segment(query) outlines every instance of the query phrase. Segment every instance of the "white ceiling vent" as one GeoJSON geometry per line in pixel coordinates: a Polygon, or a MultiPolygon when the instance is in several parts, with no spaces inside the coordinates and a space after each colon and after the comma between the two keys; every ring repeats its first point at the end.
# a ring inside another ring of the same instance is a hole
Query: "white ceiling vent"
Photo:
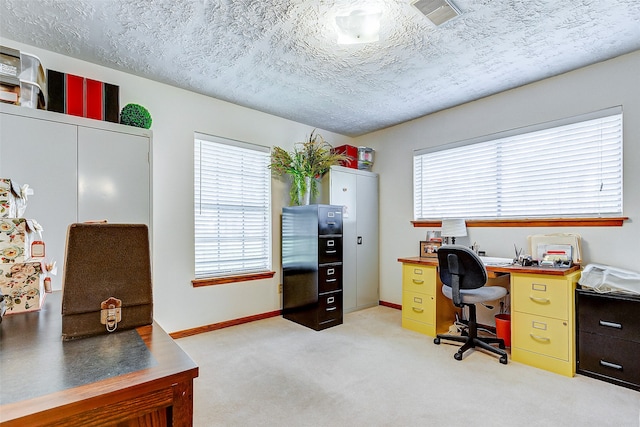
{"type": "Polygon", "coordinates": [[[422,13],[437,26],[439,26],[448,21],[460,15],[461,13],[454,4],[447,0],[417,0],[411,4],[418,9],[422,13]]]}

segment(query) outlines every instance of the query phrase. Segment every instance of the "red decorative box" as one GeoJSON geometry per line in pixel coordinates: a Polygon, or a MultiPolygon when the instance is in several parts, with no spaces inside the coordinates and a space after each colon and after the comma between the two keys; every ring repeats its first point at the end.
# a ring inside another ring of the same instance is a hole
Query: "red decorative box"
{"type": "Polygon", "coordinates": [[[341,162],[341,166],[358,169],[358,148],[354,146],[348,145],[344,145],[333,148],[334,152],[338,153],[343,154],[349,157],[349,159],[341,162]]]}

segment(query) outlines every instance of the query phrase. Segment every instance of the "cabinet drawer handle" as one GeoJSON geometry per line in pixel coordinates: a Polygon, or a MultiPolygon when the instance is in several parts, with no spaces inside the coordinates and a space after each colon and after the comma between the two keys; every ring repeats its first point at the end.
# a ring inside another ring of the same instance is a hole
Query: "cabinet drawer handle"
{"type": "Polygon", "coordinates": [[[550,338],[546,337],[544,337],[530,333],[531,338],[536,339],[534,340],[548,342],[550,341],[550,338]]]}
{"type": "Polygon", "coordinates": [[[550,300],[546,298],[542,298],[530,296],[529,297],[531,301],[542,304],[549,304],[550,302],[550,300]]]}
{"type": "Polygon", "coordinates": [[[329,307],[331,308],[327,308],[326,311],[333,311],[337,309],[337,307],[329,307]]]}
{"type": "Polygon", "coordinates": [[[412,310],[417,313],[423,313],[424,311],[424,309],[423,308],[413,307],[412,306],[412,310]]]}
{"type": "Polygon", "coordinates": [[[336,250],[328,250],[324,252],[327,254],[333,254],[337,252],[336,250]]]}
{"type": "Polygon", "coordinates": [[[334,221],[329,221],[328,220],[327,225],[332,226],[336,225],[336,222],[334,221]]]}
{"type": "Polygon", "coordinates": [[[337,279],[327,279],[326,282],[328,283],[337,281],[337,279]]]}
{"type": "Polygon", "coordinates": [[[602,360],[600,360],[600,365],[622,371],[624,366],[613,363],[602,360]]]}
{"type": "Polygon", "coordinates": [[[424,280],[422,280],[412,279],[413,283],[416,284],[423,284],[424,282],[424,280]]]}
{"type": "Polygon", "coordinates": [[[620,329],[622,329],[622,325],[618,323],[600,320],[599,323],[602,326],[615,328],[620,329]]]}

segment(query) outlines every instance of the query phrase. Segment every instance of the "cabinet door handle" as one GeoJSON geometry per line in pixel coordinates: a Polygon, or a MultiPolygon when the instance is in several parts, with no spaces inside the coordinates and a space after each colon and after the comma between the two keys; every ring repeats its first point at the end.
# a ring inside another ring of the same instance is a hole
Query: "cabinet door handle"
{"type": "Polygon", "coordinates": [[[538,297],[529,296],[530,300],[531,300],[534,302],[542,304],[549,304],[550,302],[550,300],[546,298],[542,298],[538,297]]]}
{"type": "Polygon", "coordinates": [[[546,337],[544,337],[530,333],[531,338],[536,339],[534,340],[548,342],[550,341],[550,338],[546,337]]]}
{"type": "Polygon", "coordinates": [[[424,309],[423,308],[413,307],[412,306],[412,310],[415,312],[420,313],[424,312],[424,309]]]}
{"type": "Polygon", "coordinates": [[[602,326],[615,328],[620,329],[622,329],[622,325],[618,323],[600,320],[599,323],[602,326]]]}
{"type": "Polygon", "coordinates": [[[613,363],[602,360],[599,361],[600,365],[622,371],[624,366],[613,363]]]}
{"type": "Polygon", "coordinates": [[[418,284],[423,284],[424,282],[424,280],[421,280],[413,279],[413,283],[418,284]]]}

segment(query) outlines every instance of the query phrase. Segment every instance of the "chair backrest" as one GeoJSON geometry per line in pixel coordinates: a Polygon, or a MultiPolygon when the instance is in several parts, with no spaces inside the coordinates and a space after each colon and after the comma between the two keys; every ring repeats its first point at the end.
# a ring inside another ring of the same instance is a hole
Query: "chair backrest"
{"type": "Polygon", "coordinates": [[[452,288],[453,302],[458,307],[461,303],[460,290],[480,288],[486,284],[488,278],[486,269],[481,259],[471,250],[465,246],[457,245],[446,245],[438,248],[439,276],[443,284],[452,288]]]}

